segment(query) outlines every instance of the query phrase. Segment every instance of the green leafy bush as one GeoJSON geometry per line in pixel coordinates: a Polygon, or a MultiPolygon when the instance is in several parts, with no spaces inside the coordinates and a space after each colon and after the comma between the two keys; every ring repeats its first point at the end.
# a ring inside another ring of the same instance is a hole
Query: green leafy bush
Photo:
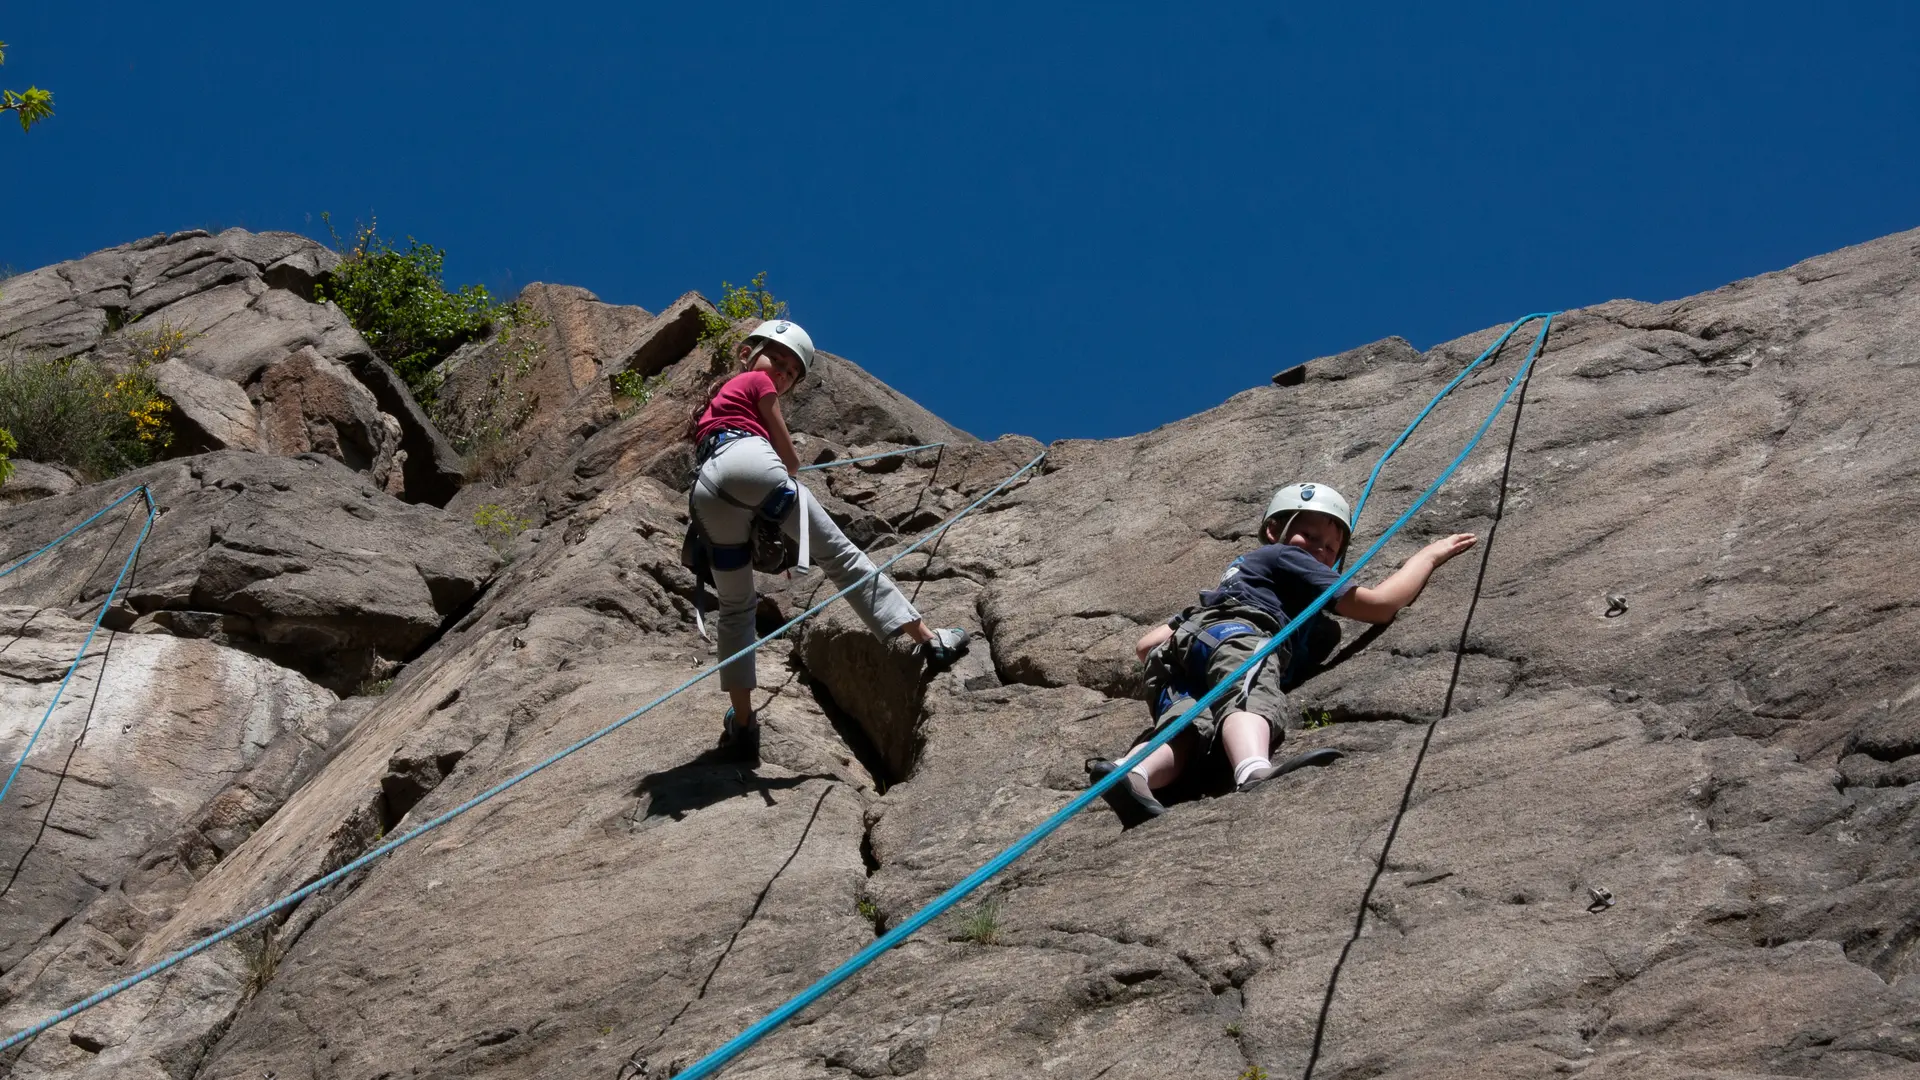
{"type": "Polygon", "coordinates": [[[19,458],[71,466],[89,480],[101,480],[151,462],[171,443],[172,433],[164,418],[172,406],[159,392],[144,360],[138,359],[118,375],[88,357],[58,358],[16,354],[0,363],[0,427],[9,431],[19,458]]]}
{"type": "Polygon", "coordinates": [[[701,312],[702,328],[698,342],[708,351],[711,365],[716,371],[728,365],[738,344],[744,339],[745,331],[738,326],[746,319],[769,320],[786,316],[789,304],[775,298],[765,287],[766,271],[761,271],[745,286],[739,286],[723,281],[721,298],[715,306],[717,313],[701,312]]]}
{"type": "Polygon", "coordinates": [[[12,452],[17,449],[17,444],[10,433],[4,428],[0,428],[0,485],[4,485],[14,471],[14,466],[9,459],[12,452]]]}
{"type": "Polygon", "coordinates": [[[632,370],[625,370],[615,374],[611,379],[612,389],[616,396],[627,399],[620,414],[623,418],[631,415],[650,402],[658,388],[665,382],[665,374],[644,377],[632,370]]]}
{"type": "MultiPolygon", "coordinates": [[[[317,302],[334,301],[381,358],[393,366],[421,401],[430,405],[436,388],[430,372],[459,346],[486,333],[497,322],[519,323],[525,320],[517,304],[495,301],[482,285],[467,285],[449,293],[443,282],[444,251],[408,237],[403,250],[377,234],[377,223],[357,227],[351,247],[333,233],[343,261],[315,291],[317,302]]],[[[330,216],[322,214],[331,232],[330,216]]]]}
{"type": "Polygon", "coordinates": [[[474,510],[472,521],[481,534],[503,559],[511,559],[514,540],[532,524],[531,520],[514,515],[499,505],[490,503],[481,505],[474,510]]]}

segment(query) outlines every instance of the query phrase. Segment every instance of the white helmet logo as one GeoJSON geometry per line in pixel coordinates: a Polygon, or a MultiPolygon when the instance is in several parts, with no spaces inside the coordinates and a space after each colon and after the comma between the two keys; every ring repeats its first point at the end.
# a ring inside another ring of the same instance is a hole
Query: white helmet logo
{"type": "Polygon", "coordinates": [[[1305,485],[1300,489],[1299,498],[1303,501],[1311,501],[1315,495],[1315,487],[1312,485],[1305,485]]]}
{"type": "Polygon", "coordinates": [[[791,324],[785,321],[781,321],[774,324],[771,331],[776,334],[785,334],[789,329],[791,324]]]}

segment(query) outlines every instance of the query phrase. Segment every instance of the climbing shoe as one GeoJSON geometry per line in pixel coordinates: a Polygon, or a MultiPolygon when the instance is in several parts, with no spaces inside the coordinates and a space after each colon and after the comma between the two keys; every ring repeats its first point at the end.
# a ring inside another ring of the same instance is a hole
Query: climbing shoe
{"type": "Polygon", "coordinates": [[[929,671],[940,671],[950,666],[968,650],[969,637],[966,631],[960,628],[941,628],[933,631],[933,639],[921,644],[920,649],[929,671]]]}
{"type": "MultiPolygon", "coordinates": [[[[1143,777],[1132,773],[1102,792],[1102,797],[1113,809],[1125,828],[1131,828],[1166,812],[1165,807],[1154,798],[1143,777]]],[[[1085,765],[1092,784],[1120,768],[1117,763],[1104,759],[1089,759],[1085,765]]]]}
{"type": "Polygon", "coordinates": [[[760,745],[761,725],[757,722],[745,725],[736,724],[736,711],[730,707],[725,714],[722,733],[718,746],[725,756],[731,759],[756,765],[760,762],[760,745]]]}
{"type": "Polygon", "coordinates": [[[1255,770],[1238,787],[1237,791],[1246,792],[1262,782],[1304,767],[1324,767],[1343,756],[1339,750],[1324,748],[1305,753],[1255,770]]]}

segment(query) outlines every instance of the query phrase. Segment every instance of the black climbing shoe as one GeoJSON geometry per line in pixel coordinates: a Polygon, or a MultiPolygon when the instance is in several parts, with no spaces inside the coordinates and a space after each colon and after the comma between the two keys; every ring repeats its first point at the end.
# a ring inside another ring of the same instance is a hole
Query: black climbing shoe
{"type": "Polygon", "coordinates": [[[929,672],[944,670],[968,650],[969,637],[966,631],[960,628],[941,628],[933,631],[933,636],[931,640],[921,644],[920,649],[929,672]]]}
{"type": "Polygon", "coordinates": [[[725,757],[752,765],[758,765],[760,761],[760,747],[761,725],[757,722],[742,726],[735,724],[735,709],[729,708],[725,715],[722,734],[718,746],[725,757]]]}
{"type": "MultiPolygon", "coordinates": [[[[1145,780],[1131,773],[1103,792],[1102,796],[1113,809],[1125,828],[1131,828],[1166,812],[1165,807],[1146,788],[1145,780]]],[[[1118,763],[1105,759],[1089,759],[1086,764],[1091,784],[1119,769],[1118,763]]]]}
{"type": "Polygon", "coordinates": [[[1237,791],[1246,792],[1265,781],[1303,767],[1324,767],[1343,756],[1340,750],[1324,748],[1305,753],[1256,770],[1238,787],[1237,791]]]}

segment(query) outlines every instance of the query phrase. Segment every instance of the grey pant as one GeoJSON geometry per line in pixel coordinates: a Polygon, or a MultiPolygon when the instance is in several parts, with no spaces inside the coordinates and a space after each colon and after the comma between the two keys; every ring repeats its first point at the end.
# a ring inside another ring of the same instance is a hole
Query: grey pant
{"type": "MultiPolygon", "coordinates": [[[[748,541],[753,514],[714,495],[708,485],[716,486],[746,506],[758,506],[775,489],[792,481],[768,440],[748,436],[726,443],[702,466],[693,490],[693,510],[714,545],[738,545],[748,541]]],[[[723,659],[740,651],[755,641],[756,586],[751,566],[733,570],[714,570],[713,576],[719,605],[718,650],[723,659]]],[[[842,589],[873,570],[875,564],[846,537],[814,498],[805,499],[811,558],[842,589]]],[[[921,616],[889,578],[878,574],[846,596],[860,617],[875,634],[887,638],[921,616]]],[[[751,689],[757,685],[753,655],[723,666],[719,677],[724,690],[751,689]]],[[[791,508],[781,525],[787,535],[798,540],[799,514],[791,508]]]]}

